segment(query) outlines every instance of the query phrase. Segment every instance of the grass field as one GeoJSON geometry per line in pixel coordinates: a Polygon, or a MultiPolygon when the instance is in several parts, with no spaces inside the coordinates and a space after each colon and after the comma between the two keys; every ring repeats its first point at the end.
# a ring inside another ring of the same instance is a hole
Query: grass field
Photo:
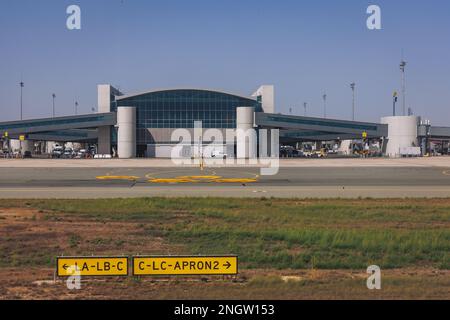
{"type": "MultiPolygon", "coordinates": [[[[282,275],[308,271],[307,279],[315,276],[309,273],[316,271],[322,281],[336,270],[347,274],[363,274],[368,265],[377,264],[384,270],[392,270],[393,283],[408,287],[420,286],[433,292],[433,285],[440,276],[448,277],[450,266],[450,199],[362,200],[330,200],[187,198],[177,199],[144,198],[138,199],[90,200],[49,200],[3,201],[0,205],[0,273],[12,272],[26,267],[47,270],[53,267],[56,255],[157,254],[235,254],[239,255],[240,269],[251,277],[245,281],[245,286],[257,296],[258,288],[297,292],[288,288],[296,285],[282,280],[282,275]],[[422,276],[404,278],[402,271],[421,273],[436,272],[438,278],[428,278],[427,287],[422,276]]],[[[301,289],[318,286],[316,281],[303,282],[301,289]]],[[[447,299],[449,282],[445,282],[440,295],[447,299]]],[[[364,279],[357,275],[357,280],[348,279],[344,281],[355,281],[363,287],[364,279]]],[[[402,298],[400,289],[394,297],[402,298]]],[[[230,293],[238,288],[232,286],[230,293]]]]}

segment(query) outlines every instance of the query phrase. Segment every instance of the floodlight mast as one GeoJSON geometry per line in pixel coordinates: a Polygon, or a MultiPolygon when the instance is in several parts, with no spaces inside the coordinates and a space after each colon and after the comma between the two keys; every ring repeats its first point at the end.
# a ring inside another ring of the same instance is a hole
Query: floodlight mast
{"type": "Polygon", "coordinates": [[[405,70],[407,63],[402,59],[401,64],[400,62],[400,67],[402,78],[402,100],[403,116],[406,116],[406,83],[405,74],[405,70]]]}
{"type": "Polygon", "coordinates": [[[20,120],[23,120],[23,94],[24,82],[22,81],[19,83],[20,87],[20,120]]]}
{"type": "Polygon", "coordinates": [[[393,115],[395,118],[396,114],[396,104],[398,100],[398,95],[397,91],[394,91],[393,96],[393,115]]]}
{"type": "MultiPolygon", "coordinates": [[[[20,120],[23,120],[23,93],[24,83],[22,80],[19,85],[20,85],[20,120]]],[[[22,156],[22,140],[20,139],[19,138],[20,142],[20,153],[22,156]]]]}
{"type": "Polygon", "coordinates": [[[352,90],[352,121],[356,120],[355,119],[355,91],[356,85],[354,82],[350,84],[350,86],[352,90]]]}
{"type": "Polygon", "coordinates": [[[54,92],[52,95],[52,113],[54,119],[55,116],[55,101],[56,95],[54,92]]]}

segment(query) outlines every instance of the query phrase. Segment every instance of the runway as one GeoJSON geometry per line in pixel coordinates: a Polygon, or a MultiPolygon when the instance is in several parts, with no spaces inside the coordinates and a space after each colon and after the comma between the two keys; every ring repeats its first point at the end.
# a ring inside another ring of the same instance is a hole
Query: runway
{"type": "Polygon", "coordinates": [[[363,167],[283,167],[275,176],[261,176],[259,168],[241,168],[237,167],[225,168],[206,168],[202,170],[196,167],[118,168],[0,168],[0,198],[8,199],[41,198],[101,198],[169,196],[254,197],[342,198],[372,197],[378,198],[431,197],[450,197],[450,169],[446,167],[363,167]]]}

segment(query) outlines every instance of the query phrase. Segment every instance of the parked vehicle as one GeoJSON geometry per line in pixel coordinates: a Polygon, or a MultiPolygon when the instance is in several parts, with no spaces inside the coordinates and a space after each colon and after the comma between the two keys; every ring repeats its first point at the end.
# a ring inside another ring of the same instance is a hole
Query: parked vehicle
{"type": "Polygon", "coordinates": [[[0,153],[0,157],[6,158],[10,158],[11,156],[10,152],[9,151],[5,149],[6,150],[4,150],[0,153]]]}
{"type": "Polygon", "coordinates": [[[94,145],[90,146],[89,147],[87,151],[87,153],[93,157],[96,153],[97,155],[97,150],[96,146],[92,146],[94,145]]]}
{"type": "Polygon", "coordinates": [[[64,152],[64,151],[63,147],[59,146],[55,146],[54,149],[53,149],[51,154],[52,158],[61,158],[64,152]]]}
{"type": "Polygon", "coordinates": [[[211,157],[214,158],[219,158],[226,159],[228,155],[221,150],[213,150],[211,154],[211,157]]]}
{"type": "Polygon", "coordinates": [[[305,150],[302,152],[303,156],[303,157],[310,158],[312,156],[312,152],[308,150],[305,150]]]}
{"type": "Polygon", "coordinates": [[[76,153],[75,158],[80,159],[81,159],[87,158],[87,150],[85,149],[81,149],[76,153]]]}
{"type": "Polygon", "coordinates": [[[74,158],[73,157],[74,153],[72,148],[66,148],[64,151],[63,155],[62,157],[66,159],[74,158]]]}
{"type": "Polygon", "coordinates": [[[24,160],[26,158],[32,158],[32,154],[31,151],[25,151],[23,155],[24,160]]]}

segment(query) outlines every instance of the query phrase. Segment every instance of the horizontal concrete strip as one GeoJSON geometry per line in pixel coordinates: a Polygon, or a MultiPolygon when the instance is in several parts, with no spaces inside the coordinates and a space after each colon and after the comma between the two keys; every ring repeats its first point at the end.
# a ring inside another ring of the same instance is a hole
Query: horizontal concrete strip
{"type": "Polygon", "coordinates": [[[168,186],[160,186],[156,188],[141,187],[127,188],[104,188],[68,187],[60,188],[0,188],[0,198],[5,199],[83,199],[108,198],[167,197],[233,197],[237,198],[254,197],[305,198],[342,198],[346,199],[365,198],[447,198],[450,194],[450,186],[412,186],[408,187],[402,186],[352,186],[343,188],[338,186],[293,187],[289,186],[248,187],[234,186],[208,187],[196,186],[181,188],[175,188],[168,186]]]}
{"type": "MultiPolygon", "coordinates": [[[[199,166],[198,162],[182,166],[175,164],[171,159],[22,159],[8,159],[0,158],[0,168],[84,168],[88,167],[97,168],[141,168],[164,167],[194,167],[199,166]]],[[[420,158],[403,158],[399,159],[381,158],[373,158],[365,159],[361,158],[343,159],[330,158],[326,159],[306,159],[302,158],[294,159],[279,159],[279,163],[280,167],[327,167],[331,168],[336,167],[446,167],[450,168],[450,156],[444,157],[420,158]]],[[[266,163],[271,159],[264,159],[258,163],[254,164],[248,162],[245,164],[234,163],[221,165],[211,165],[211,167],[267,167],[262,163],[266,163]]]]}

